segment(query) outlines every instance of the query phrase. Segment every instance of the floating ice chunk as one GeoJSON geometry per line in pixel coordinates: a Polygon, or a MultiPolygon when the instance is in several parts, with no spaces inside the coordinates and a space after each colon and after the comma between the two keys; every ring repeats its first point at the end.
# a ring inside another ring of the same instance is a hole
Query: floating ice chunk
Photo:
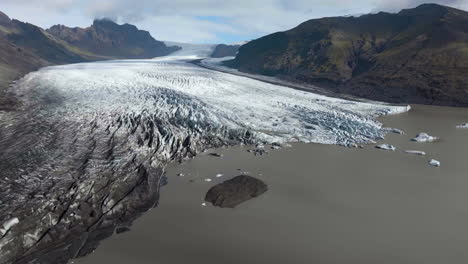
{"type": "Polygon", "coordinates": [[[215,157],[223,157],[223,154],[217,153],[211,153],[208,155],[215,157]]]}
{"type": "Polygon", "coordinates": [[[428,134],[424,132],[420,132],[416,137],[412,139],[412,141],[421,142],[432,142],[439,139],[438,137],[428,135],[428,134]]]}
{"type": "Polygon", "coordinates": [[[0,229],[0,233],[3,235],[4,235],[15,225],[19,223],[19,219],[17,218],[13,218],[3,223],[2,227],[4,227],[0,229]]]}
{"type": "Polygon", "coordinates": [[[206,207],[207,205],[208,204],[204,202],[200,205],[203,207],[206,207]]]}
{"type": "Polygon", "coordinates": [[[182,173],[178,173],[177,176],[182,177],[186,176],[182,173]]]}
{"type": "Polygon", "coordinates": [[[468,123],[463,123],[465,124],[458,125],[457,128],[468,128],[468,123]]]}
{"type": "Polygon", "coordinates": [[[207,178],[203,181],[207,182],[211,182],[212,180],[213,179],[207,178]]]}
{"type": "Polygon", "coordinates": [[[434,160],[436,159],[431,159],[429,162],[429,164],[436,167],[440,167],[441,165],[440,161],[434,160]]]}
{"type": "Polygon", "coordinates": [[[404,131],[400,130],[402,129],[394,128],[385,128],[386,130],[393,133],[402,135],[405,134],[404,131]]]}
{"type": "Polygon", "coordinates": [[[382,145],[377,145],[376,148],[381,149],[393,151],[397,150],[396,149],[396,147],[392,146],[394,145],[386,144],[380,144],[382,145]]]}
{"type": "Polygon", "coordinates": [[[222,174],[216,174],[216,177],[219,178],[225,176],[222,174]]]}
{"type": "Polygon", "coordinates": [[[426,154],[424,151],[410,150],[406,150],[405,153],[410,154],[418,155],[423,156],[427,155],[426,154]]]}

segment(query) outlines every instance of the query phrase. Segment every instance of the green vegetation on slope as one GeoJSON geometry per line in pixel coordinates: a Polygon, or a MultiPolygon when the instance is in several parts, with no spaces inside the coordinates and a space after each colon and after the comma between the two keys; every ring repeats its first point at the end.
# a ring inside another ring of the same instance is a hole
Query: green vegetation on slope
{"type": "Polygon", "coordinates": [[[275,33],[250,42],[240,48],[237,57],[231,64],[243,71],[275,76],[324,86],[337,92],[352,94],[357,96],[398,103],[415,103],[468,106],[468,12],[433,4],[425,4],[413,9],[404,10],[397,14],[382,13],[353,17],[336,17],[310,20],[289,31],[275,33]]]}

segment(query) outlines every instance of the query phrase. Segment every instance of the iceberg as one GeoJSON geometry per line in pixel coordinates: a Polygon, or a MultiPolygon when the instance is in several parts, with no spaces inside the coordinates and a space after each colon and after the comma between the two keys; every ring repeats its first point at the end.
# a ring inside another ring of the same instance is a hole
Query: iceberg
{"type": "Polygon", "coordinates": [[[433,159],[432,158],[429,162],[430,165],[432,166],[439,167],[441,166],[441,162],[437,160],[433,159]]]}
{"type": "Polygon", "coordinates": [[[468,128],[468,123],[463,123],[465,124],[458,125],[457,128],[468,128]]]}
{"type": "Polygon", "coordinates": [[[377,145],[376,148],[386,150],[395,151],[396,149],[396,147],[392,145],[388,144],[380,144],[382,145],[377,145]]]}
{"type": "Polygon", "coordinates": [[[426,142],[431,142],[435,141],[439,139],[438,137],[431,136],[424,132],[420,132],[416,137],[412,139],[412,141],[421,142],[421,143],[426,142]]]}
{"type": "Polygon", "coordinates": [[[423,156],[427,155],[426,154],[424,151],[410,150],[406,150],[405,153],[410,154],[418,155],[423,156]]]}
{"type": "Polygon", "coordinates": [[[397,128],[386,128],[388,131],[396,134],[404,135],[406,133],[402,130],[397,128]]]}

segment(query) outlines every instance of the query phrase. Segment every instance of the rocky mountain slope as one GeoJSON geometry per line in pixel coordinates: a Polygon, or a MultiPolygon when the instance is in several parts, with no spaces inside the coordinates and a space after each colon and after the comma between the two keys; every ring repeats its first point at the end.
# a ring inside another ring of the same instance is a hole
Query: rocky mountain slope
{"type": "Polygon", "coordinates": [[[218,44],[214,49],[212,54],[211,55],[212,58],[219,58],[231,56],[236,56],[237,53],[241,45],[232,45],[218,44]]]}
{"type": "Polygon", "coordinates": [[[62,43],[51,36],[46,32],[40,28],[33,25],[16,20],[12,20],[6,15],[0,12],[0,110],[8,109],[15,103],[4,94],[4,90],[10,82],[18,78],[31,71],[37,70],[38,68],[54,64],[76,62],[88,59],[72,51],[62,43]]]}
{"type": "Polygon", "coordinates": [[[287,79],[321,85],[334,91],[379,100],[397,103],[415,103],[460,106],[468,106],[468,29],[468,12],[434,4],[425,4],[416,8],[404,10],[396,14],[382,13],[366,15],[359,17],[335,17],[310,20],[289,31],[275,33],[250,42],[241,47],[235,60],[228,63],[241,71],[281,77],[287,79]]]}
{"type": "Polygon", "coordinates": [[[168,47],[163,43],[155,40],[148,32],[139,30],[134,26],[126,24],[122,26],[107,20],[98,20],[90,27],[86,29],[76,28],[72,29],[61,26],[55,26],[48,30],[44,30],[39,27],[10,18],[0,11],[0,110],[9,110],[14,104],[11,98],[5,94],[5,89],[11,81],[19,78],[29,72],[34,71],[42,67],[51,65],[121,58],[150,58],[169,54],[179,47],[168,47]]]}
{"type": "Polygon", "coordinates": [[[87,28],[71,28],[61,25],[56,25],[47,30],[47,32],[71,45],[94,54],[98,54],[115,58],[139,59],[146,58],[150,58],[167,55],[179,49],[178,47],[167,47],[163,42],[155,40],[148,31],[140,30],[133,25],[127,24],[119,25],[109,19],[94,20],[94,24],[87,28]]]}

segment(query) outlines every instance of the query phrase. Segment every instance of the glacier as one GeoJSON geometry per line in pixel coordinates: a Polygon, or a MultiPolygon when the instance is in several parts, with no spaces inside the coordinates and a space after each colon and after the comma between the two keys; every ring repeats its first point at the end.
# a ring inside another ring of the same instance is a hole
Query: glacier
{"type": "Polygon", "coordinates": [[[375,118],[381,115],[392,114],[408,111],[408,106],[394,106],[376,103],[356,102],[290,89],[247,78],[201,68],[188,63],[185,57],[173,56],[152,60],[130,61],[115,61],[50,67],[28,75],[19,84],[18,93],[25,95],[27,101],[34,101],[34,97],[44,97],[54,93],[61,100],[60,107],[50,107],[47,114],[59,119],[91,119],[97,116],[101,119],[100,123],[107,122],[114,116],[134,114],[150,115],[156,113],[172,118],[178,118],[180,122],[197,124],[203,122],[230,130],[243,130],[252,132],[256,139],[266,142],[279,142],[294,141],[346,145],[357,143],[370,143],[383,137],[385,132],[375,118]]]}
{"type": "Polygon", "coordinates": [[[22,219],[0,237],[0,259],[9,262],[63,263],[70,259],[90,254],[98,245],[100,240],[110,236],[119,228],[125,229],[141,214],[157,205],[160,187],[164,181],[164,168],[170,162],[181,161],[209,148],[245,144],[259,145],[298,142],[333,144],[348,146],[375,142],[391,130],[383,127],[376,117],[409,111],[409,106],[395,106],[382,103],[352,101],[296,90],[246,77],[200,67],[190,62],[195,58],[204,58],[213,46],[205,45],[201,47],[189,46],[173,55],[149,60],[119,60],[48,67],[27,75],[12,86],[11,91],[18,102],[18,111],[0,112],[0,172],[0,223],[6,223],[12,219],[22,219]]]}

